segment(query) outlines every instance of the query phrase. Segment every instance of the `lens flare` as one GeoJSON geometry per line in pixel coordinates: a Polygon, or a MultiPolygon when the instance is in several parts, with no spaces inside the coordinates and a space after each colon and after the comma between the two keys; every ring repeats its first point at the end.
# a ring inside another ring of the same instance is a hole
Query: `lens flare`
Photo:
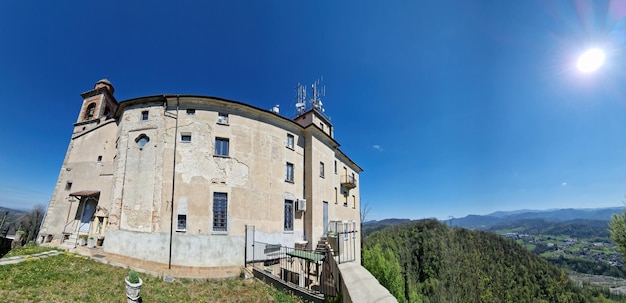
{"type": "Polygon", "coordinates": [[[585,73],[590,73],[595,71],[599,69],[604,63],[606,57],[604,51],[597,48],[593,48],[588,50],[581,54],[578,60],[577,65],[579,71],[585,73]]]}

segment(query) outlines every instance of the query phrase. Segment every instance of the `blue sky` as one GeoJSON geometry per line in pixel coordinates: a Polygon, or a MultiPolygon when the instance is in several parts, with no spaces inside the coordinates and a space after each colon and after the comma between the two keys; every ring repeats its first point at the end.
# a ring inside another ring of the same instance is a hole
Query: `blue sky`
{"type": "Polygon", "coordinates": [[[0,1],[0,141],[0,206],[27,209],[36,204],[48,205],[82,101],[79,94],[92,88],[97,80],[108,77],[115,87],[117,100],[164,93],[218,96],[269,109],[278,103],[284,116],[295,115],[294,87],[298,82],[310,84],[322,75],[328,92],[323,100],[342,150],[365,169],[360,180],[361,201],[372,208],[367,219],[436,217],[444,219],[501,210],[604,207],[621,206],[626,189],[626,2],[547,1],[185,1],[181,3],[128,1],[90,2],[0,1]],[[598,44],[607,50],[607,63],[596,73],[583,75],[574,68],[579,52],[598,44]]]}

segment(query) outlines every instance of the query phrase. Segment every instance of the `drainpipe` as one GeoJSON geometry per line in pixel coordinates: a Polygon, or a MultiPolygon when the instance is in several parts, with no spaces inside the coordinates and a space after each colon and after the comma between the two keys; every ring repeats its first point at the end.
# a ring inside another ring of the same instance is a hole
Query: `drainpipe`
{"type": "Polygon", "coordinates": [[[173,158],[172,169],[172,178],[171,199],[171,203],[170,226],[169,250],[168,269],[171,269],[172,249],[173,227],[173,208],[174,204],[175,182],[175,177],[176,155],[177,141],[178,123],[179,101],[179,94],[176,97],[176,114],[175,123],[174,146],[173,158]]]}
{"type": "MultiPolygon", "coordinates": [[[[307,162],[307,154],[306,145],[307,141],[306,136],[300,136],[302,137],[304,142],[303,146],[304,150],[303,157],[303,164],[304,162],[302,176],[303,174],[303,198],[307,200],[307,204],[311,204],[311,209],[307,208],[307,210],[300,215],[302,215],[303,227],[303,241],[309,241],[307,240],[306,227],[306,211],[307,211],[311,212],[313,207],[312,208],[313,203],[312,199],[307,199],[306,192],[306,184],[307,180],[306,176],[307,162]],[[310,202],[308,201],[311,200],[310,202]]],[[[313,247],[311,242],[311,248],[313,247]]]]}

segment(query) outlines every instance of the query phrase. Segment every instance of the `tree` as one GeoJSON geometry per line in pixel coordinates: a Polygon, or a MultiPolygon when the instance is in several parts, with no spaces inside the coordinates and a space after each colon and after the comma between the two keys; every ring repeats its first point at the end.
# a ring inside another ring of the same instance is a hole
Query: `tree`
{"type": "Polygon", "coordinates": [[[609,231],[611,239],[615,242],[619,250],[622,252],[623,256],[626,256],[626,212],[620,214],[614,214],[611,219],[609,223],[609,231]]]}
{"type": "Polygon", "coordinates": [[[22,240],[22,244],[30,241],[34,241],[37,236],[43,217],[45,213],[45,206],[38,204],[32,208],[29,212],[24,215],[18,220],[16,222],[16,230],[24,232],[22,240]]]}

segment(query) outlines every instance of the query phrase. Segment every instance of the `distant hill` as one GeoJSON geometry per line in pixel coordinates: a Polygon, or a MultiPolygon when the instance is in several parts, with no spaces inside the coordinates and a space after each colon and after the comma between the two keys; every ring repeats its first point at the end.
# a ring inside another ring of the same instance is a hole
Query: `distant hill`
{"type": "Polygon", "coordinates": [[[600,238],[609,241],[608,221],[602,220],[577,219],[573,220],[556,222],[543,219],[522,219],[508,222],[502,222],[485,229],[487,231],[497,232],[502,231],[513,232],[523,234],[530,234],[539,236],[543,235],[564,236],[581,239],[600,238]]]}
{"type": "Polygon", "coordinates": [[[452,219],[443,221],[445,223],[452,226],[456,226],[473,229],[488,229],[498,224],[515,222],[520,220],[539,219],[551,222],[562,222],[574,220],[594,220],[609,221],[613,214],[623,213],[626,209],[626,207],[615,207],[613,208],[579,209],[557,209],[540,211],[536,210],[525,210],[506,212],[501,211],[486,215],[469,215],[465,217],[452,219]]]}
{"type": "Polygon", "coordinates": [[[451,228],[444,224],[435,220],[420,220],[397,225],[372,233],[363,240],[363,265],[401,302],[604,302],[602,298],[610,297],[610,291],[587,285],[581,288],[573,284],[562,271],[524,248],[512,240],[501,237],[493,233],[459,228],[451,228]]]}
{"type": "Polygon", "coordinates": [[[373,220],[364,222],[363,225],[363,235],[365,236],[370,234],[373,232],[384,229],[384,228],[397,225],[399,224],[406,223],[412,221],[409,219],[386,219],[379,221],[373,220]]]}
{"type": "MultiPolygon", "coordinates": [[[[464,217],[441,221],[449,226],[454,226],[472,229],[493,230],[506,229],[501,227],[508,224],[517,225],[516,221],[529,220],[542,220],[546,222],[565,222],[575,220],[585,220],[580,223],[590,223],[590,221],[601,221],[608,222],[611,218],[613,214],[619,214],[626,211],[626,207],[617,207],[613,208],[577,209],[526,210],[508,211],[499,211],[486,215],[469,215],[464,217]]],[[[412,219],[400,219],[393,218],[377,221],[375,220],[363,222],[363,231],[364,237],[375,231],[381,230],[388,227],[409,222],[412,219]]],[[[596,222],[592,224],[597,225],[601,223],[596,222]]],[[[527,224],[522,221],[521,224],[527,224]]]]}
{"type": "Polygon", "coordinates": [[[28,213],[25,211],[12,209],[0,206],[0,223],[1,225],[4,217],[4,223],[0,228],[0,236],[4,236],[12,225],[14,223],[18,220],[25,214],[28,213]],[[5,217],[5,213],[6,215],[7,213],[6,218],[5,217]]]}

